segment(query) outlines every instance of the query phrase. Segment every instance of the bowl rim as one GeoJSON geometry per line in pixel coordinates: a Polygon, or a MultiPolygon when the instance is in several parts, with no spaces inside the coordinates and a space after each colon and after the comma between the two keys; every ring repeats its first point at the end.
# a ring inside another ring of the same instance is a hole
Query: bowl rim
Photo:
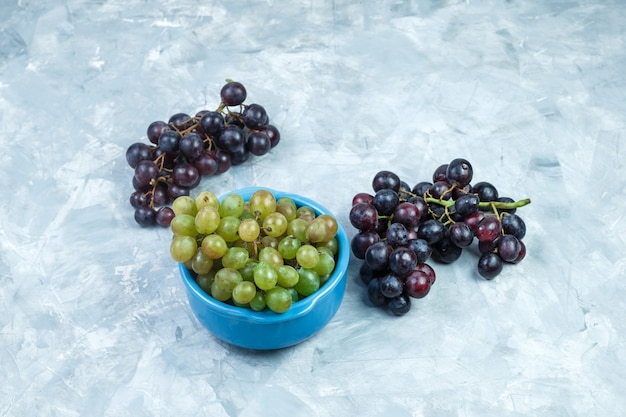
{"type": "MultiPolygon", "coordinates": [[[[267,324],[294,320],[310,312],[317,304],[337,287],[346,276],[350,258],[349,241],[346,233],[339,221],[336,235],[340,249],[335,268],[329,279],[315,293],[296,302],[284,313],[276,313],[270,310],[256,311],[231,305],[215,299],[201,289],[192,276],[190,272],[183,263],[179,263],[179,271],[186,287],[211,310],[215,313],[247,321],[267,324]]],[[[228,192],[219,197],[219,201],[232,194],[239,194],[247,201],[253,193],[259,190],[266,190],[272,192],[276,199],[287,197],[293,199],[299,207],[305,205],[312,208],[317,215],[326,213],[333,214],[322,205],[312,199],[293,193],[280,191],[267,187],[246,187],[228,192]]]]}

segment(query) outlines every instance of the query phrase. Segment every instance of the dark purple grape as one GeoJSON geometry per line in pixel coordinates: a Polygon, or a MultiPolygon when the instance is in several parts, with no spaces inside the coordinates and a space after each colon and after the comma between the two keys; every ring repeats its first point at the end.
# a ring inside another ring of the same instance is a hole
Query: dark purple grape
{"type": "Polygon", "coordinates": [[[495,186],[488,182],[480,182],[472,185],[472,193],[477,194],[481,202],[497,201],[498,197],[499,197],[498,192],[495,186]]]}
{"type": "Polygon", "coordinates": [[[192,117],[185,113],[176,113],[171,116],[168,121],[168,124],[178,130],[184,130],[191,126],[194,122],[192,117]]]}
{"type": "Polygon", "coordinates": [[[415,269],[423,272],[426,273],[430,281],[431,285],[435,283],[436,279],[436,274],[434,270],[429,264],[425,263],[418,263],[415,269]]]}
{"type": "Polygon", "coordinates": [[[156,213],[155,220],[156,224],[163,227],[169,227],[173,218],[176,216],[172,208],[165,206],[158,208],[156,213]]]}
{"type": "Polygon", "coordinates": [[[353,227],[359,230],[365,231],[366,230],[372,230],[376,228],[378,221],[378,215],[375,207],[371,204],[362,202],[364,203],[356,203],[351,209],[349,215],[349,219],[353,227]]]}
{"type": "Polygon", "coordinates": [[[156,212],[154,209],[148,206],[140,206],[135,209],[134,218],[139,225],[143,227],[153,226],[155,224],[156,212]]]}
{"type": "Polygon", "coordinates": [[[403,246],[407,244],[409,239],[408,234],[407,228],[401,223],[391,223],[387,228],[385,235],[387,243],[394,247],[403,246]]]}
{"type": "Polygon", "coordinates": [[[490,252],[494,252],[496,249],[498,245],[499,239],[501,238],[501,234],[494,239],[495,240],[487,241],[479,241],[478,244],[478,249],[481,254],[484,254],[490,252]]]}
{"type": "Polygon", "coordinates": [[[472,242],[474,238],[474,234],[471,229],[466,223],[462,222],[458,222],[453,224],[449,228],[449,235],[452,242],[457,246],[461,248],[469,247],[472,242]]]}
{"type": "Polygon", "coordinates": [[[249,159],[249,155],[250,153],[244,148],[240,148],[229,152],[230,154],[231,161],[232,165],[238,165],[242,164],[248,160],[249,159]]]}
{"type": "Polygon", "coordinates": [[[373,272],[365,262],[362,262],[360,267],[359,270],[359,276],[361,280],[365,285],[369,285],[372,279],[377,278],[380,276],[373,272]]]}
{"type": "Polygon", "coordinates": [[[150,124],[147,129],[146,134],[149,141],[154,144],[158,144],[158,140],[162,133],[166,130],[170,130],[170,126],[166,122],[158,120],[160,121],[155,121],[150,124]]]}
{"type": "Polygon", "coordinates": [[[216,160],[218,164],[217,174],[223,173],[227,171],[231,168],[232,164],[231,158],[229,153],[223,150],[217,150],[214,154],[216,160]]]}
{"type": "Polygon", "coordinates": [[[523,260],[525,258],[526,254],[526,247],[523,241],[521,240],[519,240],[520,248],[520,250],[517,258],[513,261],[510,263],[516,264],[523,260]]]}
{"type": "Polygon", "coordinates": [[[417,256],[410,248],[406,247],[396,247],[392,252],[389,257],[388,264],[389,262],[389,269],[395,274],[400,277],[406,276],[409,272],[413,270],[417,264],[417,256]]]}
{"type": "Polygon", "coordinates": [[[379,283],[380,291],[382,295],[388,298],[392,298],[401,295],[403,291],[403,283],[401,279],[396,275],[392,273],[387,273],[381,277],[379,283]]]}
{"type": "Polygon", "coordinates": [[[373,271],[378,272],[384,271],[388,269],[388,259],[393,249],[389,244],[383,241],[380,241],[368,247],[365,254],[365,261],[368,265],[373,271]]]}
{"type": "Polygon", "coordinates": [[[424,196],[425,193],[432,187],[433,183],[431,182],[423,181],[425,182],[420,182],[415,185],[412,190],[412,193],[418,196],[424,196]]]}
{"type": "Polygon", "coordinates": [[[246,127],[250,129],[259,129],[263,126],[268,124],[269,120],[266,111],[264,107],[258,104],[253,103],[249,105],[243,110],[242,115],[243,121],[246,127]]]}
{"type": "Polygon", "coordinates": [[[241,113],[237,112],[230,112],[224,117],[225,126],[236,126],[242,129],[246,128],[245,127],[241,113]]]}
{"type": "Polygon", "coordinates": [[[245,87],[239,82],[231,81],[223,86],[220,92],[220,96],[223,103],[228,106],[236,106],[241,104],[246,100],[247,94],[245,87]]]}
{"type": "Polygon", "coordinates": [[[351,250],[354,256],[359,259],[364,259],[367,248],[373,244],[379,242],[380,238],[378,234],[372,231],[360,231],[356,234],[355,234],[351,240],[351,250]]]}
{"type": "Polygon", "coordinates": [[[497,254],[492,252],[489,252],[482,255],[479,259],[477,268],[480,275],[485,279],[490,280],[494,278],[499,275],[503,268],[503,263],[501,258],[497,254]]]}
{"type": "Polygon", "coordinates": [[[441,263],[448,264],[452,263],[459,259],[462,253],[462,248],[455,245],[452,241],[449,236],[444,236],[441,240],[435,243],[432,247],[432,253],[431,257],[436,261],[441,263]]]}
{"type": "Polygon", "coordinates": [[[464,194],[456,199],[454,206],[454,209],[456,213],[463,218],[477,211],[479,206],[480,200],[478,196],[474,194],[464,194]]]}
{"type": "Polygon", "coordinates": [[[162,151],[172,154],[178,151],[179,147],[179,143],[181,136],[177,131],[173,130],[165,130],[161,135],[158,140],[158,145],[162,151]]]}
{"type": "Polygon", "coordinates": [[[200,180],[200,176],[198,171],[195,166],[190,163],[184,162],[179,162],[174,168],[171,175],[174,182],[181,187],[190,188],[190,189],[195,187],[199,184],[200,180]]]}
{"type": "Polygon", "coordinates": [[[426,240],[418,238],[410,239],[407,246],[410,249],[416,254],[416,258],[418,263],[423,263],[427,261],[432,253],[432,249],[426,240]]]}
{"type": "Polygon", "coordinates": [[[190,132],[183,135],[179,141],[179,149],[182,154],[188,161],[192,162],[201,156],[204,152],[204,143],[202,137],[198,133],[194,132],[190,132]]]}
{"type": "Polygon", "coordinates": [[[481,242],[493,241],[500,235],[502,230],[502,226],[500,220],[495,216],[491,215],[487,215],[479,222],[474,232],[477,239],[481,242]]]}
{"type": "Polygon", "coordinates": [[[268,137],[272,148],[276,146],[280,141],[281,136],[279,131],[275,126],[270,124],[266,124],[265,126],[262,126],[259,130],[265,133],[268,137]]]}
{"type": "Polygon", "coordinates": [[[361,192],[354,195],[352,201],[352,206],[362,202],[368,203],[373,205],[374,196],[368,193],[361,192]]]}
{"type": "Polygon", "coordinates": [[[401,202],[394,209],[392,221],[396,223],[400,223],[409,228],[418,226],[420,222],[423,212],[420,212],[420,208],[415,204],[408,202],[401,202]]]}
{"type": "Polygon", "coordinates": [[[497,252],[503,261],[511,263],[515,261],[518,257],[519,253],[521,249],[520,241],[516,237],[512,235],[504,235],[499,239],[497,247],[497,252]]]}
{"type": "Polygon", "coordinates": [[[428,274],[422,270],[415,269],[406,276],[404,286],[406,294],[413,298],[419,299],[425,297],[429,292],[432,286],[431,280],[428,274]]]}
{"type": "Polygon", "coordinates": [[[166,169],[170,170],[174,168],[175,162],[175,154],[166,152],[162,148],[157,147],[154,151],[154,158],[153,160],[158,162],[158,164],[162,169],[166,169]]]}
{"type": "Polygon", "coordinates": [[[160,206],[168,203],[168,195],[167,186],[164,182],[159,182],[154,189],[152,196],[152,201],[155,206],[160,206]]]}
{"type": "Polygon", "coordinates": [[[425,240],[428,244],[432,245],[440,240],[444,237],[445,233],[445,226],[439,221],[434,219],[430,219],[425,221],[419,226],[418,231],[418,237],[425,240]]]}
{"type": "Polygon", "coordinates": [[[225,150],[230,153],[234,152],[238,150],[244,149],[245,143],[245,138],[243,130],[239,127],[234,125],[230,125],[225,127],[217,140],[217,143],[220,148],[225,150]]]}
{"type": "Polygon", "coordinates": [[[409,296],[403,293],[398,296],[393,298],[386,298],[386,305],[390,312],[396,316],[401,316],[409,312],[411,308],[411,302],[409,296]]]}
{"type": "Polygon", "coordinates": [[[261,131],[253,131],[255,130],[249,132],[246,136],[246,140],[245,145],[247,150],[254,155],[259,156],[265,155],[271,148],[271,143],[269,138],[265,132],[261,131]]]}
{"type": "Polygon", "coordinates": [[[151,186],[148,182],[148,184],[143,184],[138,182],[137,178],[134,175],[132,178],[132,182],[133,188],[137,191],[144,193],[148,192],[151,188],[151,186]]]}
{"type": "Polygon", "coordinates": [[[129,146],[125,154],[127,162],[131,168],[135,168],[140,161],[153,159],[153,153],[152,149],[149,145],[139,142],[137,142],[129,146]]]}
{"type": "Polygon", "coordinates": [[[222,114],[218,112],[213,111],[209,111],[202,115],[199,121],[199,125],[203,133],[213,138],[218,138],[225,126],[224,122],[224,118],[222,114]]]}
{"type": "Polygon", "coordinates": [[[144,192],[140,191],[134,191],[130,196],[129,200],[130,204],[133,208],[137,208],[143,206],[148,206],[149,204],[149,199],[144,192]]]}
{"type": "Polygon", "coordinates": [[[439,166],[438,166],[433,173],[432,180],[433,184],[434,183],[439,181],[448,182],[448,180],[446,174],[448,166],[448,164],[443,164],[439,166]]]}
{"type": "Polygon", "coordinates": [[[150,185],[151,181],[156,179],[159,175],[159,167],[152,161],[148,160],[144,160],[139,162],[135,168],[134,177],[139,185],[142,186],[150,185]]]}
{"type": "Polygon", "coordinates": [[[173,183],[168,185],[168,190],[169,200],[170,202],[174,201],[177,197],[184,196],[189,196],[190,194],[190,189],[173,183]]]}
{"type": "Polygon", "coordinates": [[[378,172],[374,177],[372,183],[373,190],[376,192],[383,189],[391,189],[397,193],[400,189],[401,181],[397,174],[390,171],[383,170],[378,172]]]}
{"type": "Polygon", "coordinates": [[[375,277],[369,281],[367,288],[367,292],[368,300],[375,306],[381,306],[385,305],[386,299],[382,293],[380,287],[380,278],[375,277]]]}
{"type": "Polygon", "coordinates": [[[397,192],[393,190],[388,188],[384,188],[377,191],[374,197],[374,205],[380,216],[390,216],[393,212],[400,201],[397,192]]]}
{"type": "Polygon", "coordinates": [[[420,220],[424,218],[424,217],[428,212],[428,205],[425,201],[423,197],[420,195],[416,196],[412,196],[412,197],[408,199],[408,202],[415,205],[420,213],[420,220]]]}
{"type": "Polygon", "coordinates": [[[429,190],[432,197],[434,198],[446,200],[450,200],[452,197],[450,190],[451,186],[448,182],[444,181],[436,181],[429,190]]]}
{"type": "Polygon", "coordinates": [[[524,238],[526,233],[526,227],[525,223],[522,218],[515,214],[504,214],[501,219],[502,229],[505,234],[509,234],[513,235],[520,240],[524,238]]]}
{"type": "Polygon", "coordinates": [[[484,212],[480,211],[477,211],[465,217],[463,221],[468,225],[474,233],[478,225],[484,218],[486,216],[484,212]]]}
{"type": "Polygon", "coordinates": [[[471,181],[473,176],[473,170],[472,166],[468,160],[462,158],[458,158],[451,161],[448,165],[446,169],[446,177],[448,182],[452,184],[456,184],[457,186],[464,187],[468,185],[471,181]]]}
{"type": "Polygon", "coordinates": [[[214,153],[205,151],[198,158],[193,161],[193,164],[198,171],[200,176],[208,176],[216,174],[218,169],[218,163],[215,157],[214,153]]]}

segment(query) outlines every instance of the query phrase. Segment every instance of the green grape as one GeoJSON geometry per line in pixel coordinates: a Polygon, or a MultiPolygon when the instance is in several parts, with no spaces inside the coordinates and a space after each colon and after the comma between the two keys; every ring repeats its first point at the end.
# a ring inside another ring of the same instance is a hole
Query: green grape
{"type": "Polygon", "coordinates": [[[172,209],[177,216],[181,214],[187,214],[192,216],[196,216],[197,210],[195,200],[189,196],[178,196],[172,203],[172,209]]]}
{"type": "Polygon", "coordinates": [[[276,237],[268,236],[263,236],[261,240],[261,246],[264,247],[268,247],[277,248],[278,246],[279,241],[276,237]]]}
{"type": "Polygon", "coordinates": [[[173,237],[172,241],[170,243],[170,252],[171,256],[175,261],[184,263],[190,261],[196,253],[197,249],[197,244],[195,239],[190,236],[182,235],[178,235],[173,237]]]}
{"type": "Polygon", "coordinates": [[[254,283],[249,281],[243,281],[238,283],[234,288],[232,292],[232,298],[235,303],[242,304],[246,304],[250,303],[255,296],[257,291],[257,289],[254,283]]]}
{"type": "Polygon", "coordinates": [[[292,221],[297,217],[296,213],[297,207],[295,203],[291,198],[287,197],[282,197],[277,200],[276,211],[284,215],[288,222],[292,221]]]}
{"type": "Polygon", "coordinates": [[[331,256],[332,257],[334,257],[334,254],[333,254],[331,249],[329,248],[328,247],[315,245],[315,246],[320,254],[325,253],[331,256]]]}
{"type": "Polygon", "coordinates": [[[310,269],[315,267],[319,261],[319,253],[317,249],[313,246],[309,244],[305,244],[300,247],[297,251],[296,256],[296,260],[301,267],[305,268],[310,269]]]}
{"type": "Polygon", "coordinates": [[[274,195],[270,191],[261,189],[254,192],[251,196],[248,203],[250,212],[256,217],[261,220],[271,213],[275,212],[276,208],[276,200],[274,195]]]}
{"type": "Polygon", "coordinates": [[[258,261],[252,260],[250,259],[244,266],[243,268],[239,269],[239,271],[242,276],[243,280],[247,281],[254,282],[254,269],[258,263],[258,261]]]}
{"type": "Polygon", "coordinates": [[[205,256],[201,248],[198,248],[195,255],[190,261],[190,267],[193,271],[199,275],[203,275],[208,274],[211,270],[213,266],[213,260],[205,256]]]}
{"type": "Polygon", "coordinates": [[[265,247],[260,250],[258,258],[259,261],[267,263],[275,268],[284,264],[284,260],[282,256],[278,250],[272,247],[265,247]]]}
{"type": "Polygon", "coordinates": [[[277,212],[273,212],[268,214],[263,221],[263,225],[264,233],[268,236],[274,237],[278,237],[282,235],[286,232],[288,224],[289,223],[287,219],[282,213],[277,212]]]}
{"type": "Polygon", "coordinates": [[[244,267],[249,260],[249,256],[248,252],[245,248],[237,247],[230,247],[221,259],[223,267],[230,268],[238,270],[244,267]]]}
{"type": "Polygon", "coordinates": [[[335,261],[334,257],[326,252],[319,252],[319,261],[313,268],[318,274],[321,277],[328,275],[334,271],[335,265],[335,261]]]}
{"type": "Polygon", "coordinates": [[[238,194],[234,193],[235,194],[230,194],[223,198],[218,210],[221,217],[226,217],[230,216],[232,217],[239,218],[243,214],[244,210],[244,201],[242,196],[238,194]]]}
{"type": "Polygon", "coordinates": [[[207,294],[211,294],[211,285],[213,284],[214,280],[214,276],[215,274],[211,272],[207,273],[209,274],[199,275],[196,278],[196,282],[201,289],[207,294]]]}
{"type": "Polygon", "coordinates": [[[293,287],[291,288],[286,288],[286,289],[290,294],[292,298],[292,304],[298,301],[300,297],[298,292],[293,287]]]}
{"type": "Polygon", "coordinates": [[[277,285],[278,285],[284,288],[290,288],[296,285],[299,279],[299,274],[297,270],[293,267],[289,265],[283,265],[276,268],[278,274],[278,278],[277,285]]]}
{"type": "Polygon", "coordinates": [[[170,229],[174,235],[183,235],[190,236],[195,238],[198,233],[195,224],[195,220],[194,216],[187,214],[181,214],[175,216],[172,220],[170,224],[170,229]]]}
{"type": "Polygon", "coordinates": [[[221,218],[218,226],[215,232],[219,235],[223,237],[226,242],[234,242],[239,239],[238,230],[241,221],[237,217],[227,216],[221,218]]]}
{"type": "Polygon", "coordinates": [[[265,262],[259,262],[255,268],[253,273],[254,281],[257,287],[262,290],[266,291],[274,287],[278,280],[278,274],[275,268],[269,264],[265,262]]]}
{"type": "Polygon", "coordinates": [[[221,218],[217,209],[213,207],[209,206],[204,206],[198,210],[198,212],[195,217],[195,228],[199,234],[208,234],[212,233],[216,230],[220,223],[221,218]]]}
{"type": "Polygon", "coordinates": [[[310,223],[316,216],[315,212],[311,207],[307,206],[302,206],[297,209],[297,218],[303,219],[304,220],[308,223],[310,223]]]}
{"type": "Polygon", "coordinates": [[[303,219],[297,218],[289,222],[286,234],[296,237],[299,241],[303,243],[307,243],[306,234],[306,230],[308,226],[308,222],[303,219]]]}
{"type": "Polygon", "coordinates": [[[215,234],[211,234],[204,237],[201,244],[201,248],[203,253],[209,258],[214,260],[221,258],[225,254],[228,249],[228,246],[226,242],[220,235],[215,234]]]}
{"type": "Polygon", "coordinates": [[[331,253],[331,255],[335,256],[338,254],[339,248],[338,241],[336,237],[333,237],[333,238],[326,242],[319,243],[315,245],[318,249],[322,249],[324,248],[328,249],[331,253]]]}
{"type": "Polygon", "coordinates": [[[218,282],[214,280],[211,286],[210,292],[211,296],[219,301],[226,301],[230,299],[232,295],[232,290],[225,289],[220,287],[217,283],[218,282]]]}
{"type": "Polygon", "coordinates": [[[195,203],[198,210],[201,210],[202,207],[212,207],[219,210],[219,201],[217,197],[212,192],[208,191],[202,191],[195,197],[195,203]]]}
{"type": "Polygon", "coordinates": [[[298,282],[294,287],[299,294],[305,297],[310,295],[319,289],[321,284],[319,275],[312,269],[300,268],[298,272],[299,272],[299,278],[298,282]]]}
{"type": "Polygon", "coordinates": [[[250,308],[255,311],[263,311],[266,307],[266,305],[263,292],[257,290],[256,294],[249,304],[250,308]]]}
{"type": "Polygon", "coordinates": [[[267,307],[271,310],[276,313],[283,313],[291,307],[292,303],[292,297],[290,293],[285,289],[281,287],[274,287],[267,291],[264,296],[267,307]]]}
{"type": "Polygon", "coordinates": [[[309,242],[314,243],[318,243],[323,242],[329,240],[334,236],[330,234],[330,231],[325,220],[318,217],[312,220],[308,225],[306,231],[306,237],[309,242]]]}
{"type": "Polygon", "coordinates": [[[323,219],[327,225],[329,232],[330,236],[328,240],[334,238],[338,231],[338,223],[337,221],[332,215],[328,214],[322,214],[317,217],[319,219],[323,219]]]}
{"type": "Polygon", "coordinates": [[[301,243],[298,239],[291,235],[288,235],[281,239],[279,243],[277,248],[279,252],[285,260],[290,260],[295,258],[297,251],[300,247],[301,243]]]}
{"type": "Polygon", "coordinates": [[[214,279],[214,284],[220,288],[224,290],[232,292],[237,284],[243,281],[241,274],[237,270],[230,268],[224,267],[216,272],[214,279]]]}
{"type": "Polygon", "coordinates": [[[251,218],[245,218],[247,219],[242,219],[238,227],[238,234],[241,239],[246,242],[253,242],[259,237],[260,233],[260,225],[255,219],[251,218]]]}

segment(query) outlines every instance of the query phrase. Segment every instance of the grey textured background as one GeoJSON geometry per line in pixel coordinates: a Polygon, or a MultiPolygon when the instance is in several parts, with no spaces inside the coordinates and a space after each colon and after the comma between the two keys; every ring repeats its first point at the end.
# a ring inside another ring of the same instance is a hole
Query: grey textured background
{"type": "Polygon", "coordinates": [[[477,416],[621,416],[625,408],[626,331],[625,238],[626,6],[619,0],[526,1],[364,0],[283,1],[105,0],[13,0],[0,6],[0,416],[477,416]],[[369,307],[357,275],[359,262],[351,262],[346,298],[332,322],[312,340],[278,352],[252,353],[222,344],[201,327],[190,311],[176,267],[169,257],[169,230],[138,228],[128,203],[132,173],[123,156],[128,145],[143,139],[148,123],[172,114],[216,107],[225,78],[240,80],[248,89],[248,101],[264,104],[283,139],[270,153],[203,182],[199,188],[219,194],[253,184],[303,194],[330,208],[353,236],[347,216],[353,194],[369,190],[374,173],[391,168],[410,184],[429,178],[436,166],[462,156],[473,162],[476,181],[489,180],[514,199],[530,197],[533,203],[519,211],[527,224],[528,258],[489,283],[476,277],[474,256],[467,252],[455,265],[435,266],[439,277],[430,294],[401,319],[369,307]]]}

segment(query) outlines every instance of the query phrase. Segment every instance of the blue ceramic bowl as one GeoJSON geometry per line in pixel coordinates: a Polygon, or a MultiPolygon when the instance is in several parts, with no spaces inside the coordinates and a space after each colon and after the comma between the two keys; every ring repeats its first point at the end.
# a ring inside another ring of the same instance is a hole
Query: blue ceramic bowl
{"type": "MultiPolygon", "coordinates": [[[[293,304],[290,309],[283,313],[275,313],[269,310],[258,312],[248,309],[233,306],[217,300],[208,295],[198,286],[193,277],[183,264],[179,264],[179,271],[186,289],[189,302],[192,310],[200,322],[214,335],[220,339],[233,345],[254,350],[267,350],[278,349],[298,344],[319,332],[334,316],[342,302],[346,286],[346,276],[350,255],[350,246],[348,238],[340,223],[337,234],[339,249],[335,269],[331,277],[313,294],[293,304]]],[[[297,206],[308,205],[318,214],[333,214],[318,203],[298,195],[263,188],[272,192],[276,198],[287,197],[293,199],[297,206]]],[[[247,201],[259,187],[250,187],[231,192],[239,194],[247,201]]]]}

